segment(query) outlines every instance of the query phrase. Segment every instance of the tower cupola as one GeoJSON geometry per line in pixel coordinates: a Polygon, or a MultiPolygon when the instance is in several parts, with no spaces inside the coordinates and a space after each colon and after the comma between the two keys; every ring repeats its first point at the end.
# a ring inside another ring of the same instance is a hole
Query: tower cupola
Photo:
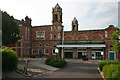
{"type": "Polygon", "coordinates": [[[54,9],[56,11],[62,11],[62,9],[59,5],[58,3],[57,3],[54,9]]]}
{"type": "Polygon", "coordinates": [[[55,7],[53,9],[52,13],[53,17],[52,15],[52,21],[53,25],[61,25],[62,23],[62,9],[59,5],[58,2],[55,7]]]}
{"type": "Polygon", "coordinates": [[[74,17],[73,21],[72,22],[72,31],[78,31],[78,20],[74,17]]]}

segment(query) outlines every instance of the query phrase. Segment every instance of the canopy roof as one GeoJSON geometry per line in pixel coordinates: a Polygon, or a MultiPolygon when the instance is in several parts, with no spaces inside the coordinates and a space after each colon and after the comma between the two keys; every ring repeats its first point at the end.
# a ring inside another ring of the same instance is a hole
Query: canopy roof
{"type": "Polygon", "coordinates": [[[106,45],[104,44],[65,44],[61,45],[57,45],[57,47],[106,47],[106,45]]]}

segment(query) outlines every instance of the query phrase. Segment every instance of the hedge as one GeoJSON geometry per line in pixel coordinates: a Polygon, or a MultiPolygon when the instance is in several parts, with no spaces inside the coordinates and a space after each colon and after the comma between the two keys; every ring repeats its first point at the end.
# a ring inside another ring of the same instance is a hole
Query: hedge
{"type": "Polygon", "coordinates": [[[18,57],[16,52],[10,49],[11,48],[3,47],[5,48],[1,48],[0,50],[2,54],[2,70],[5,71],[14,71],[17,67],[18,61],[18,57]]]}
{"type": "Polygon", "coordinates": [[[108,64],[110,65],[105,65],[103,68],[103,72],[106,79],[109,80],[118,80],[118,64],[108,64]]]}
{"type": "Polygon", "coordinates": [[[101,72],[103,70],[103,66],[111,64],[118,64],[118,60],[101,60],[103,61],[99,62],[98,66],[101,72]]]}
{"type": "Polygon", "coordinates": [[[60,68],[65,66],[67,63],[65,60],[59,57],[50,57],[50,56],[46,59],[45,64],[49,65],[60,68]]]}

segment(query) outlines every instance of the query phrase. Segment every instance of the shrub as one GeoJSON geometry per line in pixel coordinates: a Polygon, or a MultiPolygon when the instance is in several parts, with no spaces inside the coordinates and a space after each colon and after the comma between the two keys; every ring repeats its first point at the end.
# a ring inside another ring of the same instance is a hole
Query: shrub
{"type": "Polygon", "coordinates": [[[115,79],[118,78],[119,74],[118,76],[118,69],[116,69],[112,74],[112,76],[111,77],[115,79]]]}
{"type": "Polygon", "coordinates": [[[118,60],[104,60],[100,62],[99,62],[98,66],[101,72],[103,70],[103,66],[111,64],[118,64],[118,60]]]}
{"type": "Polygon", "coordinates": [[[118,64],[108,64],[110,65],[105,65],[103,68],[103,72],[106,79],[110,80],[114,80],[114,79],[118,78],[118,64]]]}
{"type": "Polygon", "coordinates": [[[65,66],[67,62],[63,59],[59,57],[48,57],[45,62],[48,66],[49,65],[60,68],[65,66]]]}
{"type": "Polygon", "coordinates": [[[18,57],[15,51],[12,50],[6,47],[1,49],[2,53],[2,70],[5,71],[14,71],[17,67],[18,61],[18,57]]]}

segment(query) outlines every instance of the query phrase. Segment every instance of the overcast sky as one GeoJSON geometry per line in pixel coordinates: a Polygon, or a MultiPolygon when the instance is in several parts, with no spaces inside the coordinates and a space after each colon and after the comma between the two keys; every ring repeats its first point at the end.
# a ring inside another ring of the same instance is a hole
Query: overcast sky
{"type": "Polygon", "coordinates": [[[23,20],[26,15],[29,16],[32,20],[32,24],[33,26],[46,25],[51,25],[52,23],[52,8],[58,3],[62,9],[63,15],[63,24],[65,28],[65,30],[71,30],[71,22],[75,16],[77,18],[79,25],[79,30],[97,29],[103,29],[107,27],[112,24],[116,26],[118,26],[118,1],[120,0],[0,0],[0,8],[2,11],[6,11],[8,14],[13,15],[15,19],[23,20]]]}

